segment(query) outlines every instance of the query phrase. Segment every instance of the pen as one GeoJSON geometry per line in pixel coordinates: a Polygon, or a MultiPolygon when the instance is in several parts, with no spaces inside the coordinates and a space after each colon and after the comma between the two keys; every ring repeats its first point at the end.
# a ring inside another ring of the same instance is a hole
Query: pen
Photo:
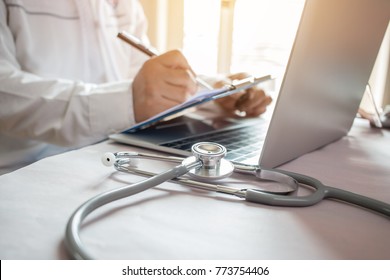
{"type": "MultiPolygon", "coordinates": [[[[122,31],[118,33],[117,37],[121,39],[132,46],[149,56],[151,57],[153,56],[157,56],[159,55],[157,50],[151,47],[147,47],[136,37],[132,35],[125,31],[122,31]]],[[[213,89],[213,87],[209,85],[209,84],[198,77],[195,77],[196,80],[198,84],[199,84],[205,88],[211,90],[213,89]]]]}

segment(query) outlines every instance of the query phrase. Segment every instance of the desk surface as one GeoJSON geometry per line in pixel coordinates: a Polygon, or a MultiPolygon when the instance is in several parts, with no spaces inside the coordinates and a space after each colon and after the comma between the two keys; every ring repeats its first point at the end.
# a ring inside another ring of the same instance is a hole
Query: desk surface
{"type": "MultiPolygon", "coordinates": [[[[238,198],[192,190],[174,183],[166,183],[158,187],[103,207],[89,217],[83,227],[81,237],[93,256],[105,259],[390,259],[390,219],[353,206],[329,200],[308,208],[291,208],[264,206],[242,201],[238,198]]],[[[9,174],[0,176],[0,259],[69,259],[63,243],[66,223],[74,210],[82,203],[96,194],[140,180],[138,176],[119,173],[102,165],[99,160],[103,152],[125,150],[130,150],[130,147],[108,142],[98,144],[45,159],[9,174]]],[[[356,120],[349,135],[338,141],[282,166],[282,169],[303,173],[315,177],[329,185],[345,189],[390,203],[390,131],[374,129],[361,120],[356,120]]],[[[148,166],[161,170],[170,166],[164,162],[148,166]]]]}

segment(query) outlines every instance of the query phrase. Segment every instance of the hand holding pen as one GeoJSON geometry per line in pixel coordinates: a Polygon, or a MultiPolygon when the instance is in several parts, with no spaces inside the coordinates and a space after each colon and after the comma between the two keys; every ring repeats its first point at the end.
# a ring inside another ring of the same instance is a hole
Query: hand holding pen
{"type": "Polygon", "coordinates": [[[197,82],[189,64],[181,52],[176,50],[167,52],[157,56],[156,52],[144,46],[129,35],[125,37],[121,36],[121,39],[126,38],[125,41],[151,57],[142,66],[134,78],[132,85],[132,93],[134,116],[137,123],[145,120],[185,101],[197,92],[198,88],[197,82]]]}
{"type": "MultiPolygon", "coordinates": [[[[179,51],[171,51],[159,56],[157,51],[151,47],[147,47],[137,38],[126,32],[119,32],[118,37],[124,41],[152,58],[145,63],[135,78],[133,84],[133,97],[135,117],[137,122],[142,121],[167,109],[183,102],[197,91],[196,83],[208,89],[225,86],[226,82],[217,82],[214,87],[208,84],[195,75],[185,58],[179,51]],[[145,94],[136,94],[143,91],[145,94]]],[[[272,98],[266,94],[263,90],[256,88],[250,88],[244,92],[238,93],[216,100],[215,102],[228,112],[239,112],[239,114],[248,117],[255,117],[265,112],[268,105],[272,102],[272,98]]],[[[239,73],[234,75],[229,76],[229,85],[234,80],[239,80],[249,77],[244,73],[239,73]]]]}
{"type": "MultiPolygon", "coordinates": [[[[159,54],[159,53],[156,49],[152,47],[148,47],[142,43],[139,39],[123,30],[122,32],[119,32],[117,36],[124,41],[142,52],[151,57],[160,55],[159,54]]],[[[191,73],[195,76],[195,79],[199,85],[207,89],[213,89],[213,87],[209,85],[209,84],[198,77],[195,74],[190,68],[191,73]]]]}

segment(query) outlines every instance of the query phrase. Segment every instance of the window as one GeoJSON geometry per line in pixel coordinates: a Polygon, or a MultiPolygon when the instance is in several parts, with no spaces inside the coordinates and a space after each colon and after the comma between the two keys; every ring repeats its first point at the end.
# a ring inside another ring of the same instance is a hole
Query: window
{"type": "MultiPolygon", "coordinates": [[[[246,72],[257,75],[272,74],[278,77],[283,77],[305,0],[140,0],[144,7],[149,21],[149,35],[154,46],[163,51],[175,48],[181,48],[195,71],[195,72],[207,75],[215,75],[215,73],[227,73],[246,72]]],[[[389,64],[389,30],[370,81],[378,104],[389,104],[390,97],[389,64]]]]}
{"type": "Polygon", "coordinates": [[[218,46],[220,14],[220,0],[198,0],[196,1],[185,1],[184,10],[184,27],[183,50],[194,70],[198,73],[213,75],[217,72],[218,56],[218,46]]]}
{"type": "Polygon", "coordinates": [[[186,55],[197,72],[206,74],[243,72],[243,71],[255,74],[282,74],[286,65],[305,0],[198,0],[196,1],[184,1],[184,30],[183,51],[186,55]]]}

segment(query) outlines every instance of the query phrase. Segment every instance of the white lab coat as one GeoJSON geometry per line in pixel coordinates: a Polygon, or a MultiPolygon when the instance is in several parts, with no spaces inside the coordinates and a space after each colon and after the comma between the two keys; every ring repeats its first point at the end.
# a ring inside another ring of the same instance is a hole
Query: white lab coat
{"type": "Polygon", "coordinates": [[[0,174],[64,150],[90,144],[104,139],[111,133],[119,131],[134,124],[132,104],[131,80],[147,57],[116,38],[117,32],[124,29],[146,41],[146,23],[142,8],[137,0],[58,0],[54,1],[36,0],[0,0],[0,174]]]}

